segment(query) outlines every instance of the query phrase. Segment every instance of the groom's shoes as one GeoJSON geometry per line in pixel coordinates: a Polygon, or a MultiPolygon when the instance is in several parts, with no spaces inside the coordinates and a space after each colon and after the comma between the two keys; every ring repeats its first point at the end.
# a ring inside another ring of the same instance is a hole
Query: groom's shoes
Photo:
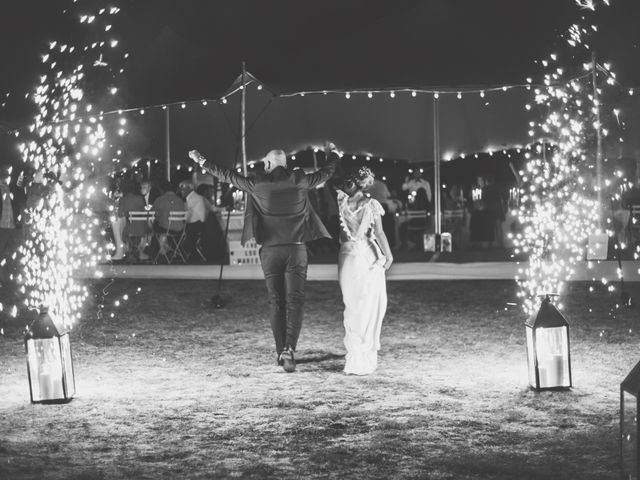
{"type": "Polygon", "coordinates": [[[293,349],[289,348],[285,350],[280,354],[278,363],[283,367],[284,371],[290,373],[295,371],[296,366],[293,349]]]}

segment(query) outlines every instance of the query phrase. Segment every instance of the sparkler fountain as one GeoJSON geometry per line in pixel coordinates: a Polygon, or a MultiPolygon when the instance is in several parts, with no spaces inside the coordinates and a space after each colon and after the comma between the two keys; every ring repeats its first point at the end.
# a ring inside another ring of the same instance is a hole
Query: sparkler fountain
{"type": "Polygon", "coordinates": [[[33,181],[27,186],[30,191],[25,213],[24,242],[14,255],[16,270],[11,276],[18,294],[17,305],[0,305],[6,314],[16,317],[26,310],[40,312],[33,324],[26,331],[32,400],[57,401],[60,395],[44,393],[42,397],[34,397],[33,392],[65,392],[61,399],[68,400],[74,388],[55,389],[42,387],[36,372],[65,372],[64,378],[73,380],[69,346],[59,353],[55,348],[48,354],[39,347],[43,333],[42,321],[54,322],[56,335],[64,335],[80,318],[89,290],[78,277],[88,270],[100,276],[97,266],[98,262],[107,258],[107,248],[98,238],[102,223],[90,206],[98,189],[96,179],[109,174],[113,168],[108,133],[115,126],[120,136],[125,134],[125,119],[106,116],[93,105],[94,98],[99,108],[111,107],[117,98],[116,82],[122,70],[115,72],[111,65],[117,63],[123,56],[115,39],[104,39],[112,34],[112,23],[119,7],[96,7],[95,2],[73,1],[72,7],[64,11],[71,37],[83,39],[78,43],[50,41],[48,52],[41,57],[45,73],[41,75],[37,87],[28,96],[35,104],[37,112],[28,130],[19,129],[14,133],[22,142],[19,147],[28,169],[34,172],[33,181]],[[62,357],[66,365],[50,365],[51,361],[62,357]]]}
{"type": "MultiPolygon", "coordinates": [[[[531,122],[529,134],[533,138],[544,139],[521,173],[523,184],[518,217],[525,228],[514,236],[515,253],[529,256],[529,265],[520,271],[517,278],[524,309],[527,315],[533,315],[537,308],[539,296],[555,292],[562,293],[566,282],[574,276],[576,264],[584,259],[585,246],[590,235],[605,233],[603,226],[603,196],[605,187],[609,182],[603,179],[602,166],[602,139],[611,135],[601,119],[609,117],[600,98],[602,93],[602,76],[610,85],[613,74],[598,64],[591,50],[591,36],[598,31],[597,26],[573,24],[564,37],[570,48],[566,59],[554,53],[540,63],[547,71],[544,77],[544,87],[535,88],[535,108],[526,107],[540,113],[541,120],[531,122]],[[577,58],[590,59],[582,65],[583,71],[568,78],[567,68],[560,64],[563,60],[569,65],[577,58]]],[[[595,11],[597,5],[592,1],[578,1],[578,5],[587,12],[595,11]]],[[[582,18],[586,24],[586,13],[582,18]]]]}

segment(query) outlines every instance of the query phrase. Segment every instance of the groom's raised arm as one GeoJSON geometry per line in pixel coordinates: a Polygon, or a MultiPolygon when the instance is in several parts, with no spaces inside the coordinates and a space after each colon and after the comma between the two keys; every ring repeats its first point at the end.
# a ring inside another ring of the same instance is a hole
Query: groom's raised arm
{"type": "Polygon", "coordinates": [[[197,152],[197,151],[193,150],[189,152],[189,156],[202,168],[218,179],[223,182],[232,184],[235,187],[246,192],[251,193],[254,191],[255,181],[253,178],[240,175],[235,170],[220,166],[213,163],[203,157],[197,152]]]}

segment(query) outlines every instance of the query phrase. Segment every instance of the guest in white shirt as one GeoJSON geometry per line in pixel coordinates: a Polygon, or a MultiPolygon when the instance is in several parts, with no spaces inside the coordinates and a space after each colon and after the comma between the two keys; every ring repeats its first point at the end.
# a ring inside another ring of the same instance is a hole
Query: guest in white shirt
{"type": "Polygon", "coordinates": [[[194,262],[198,261],[198,254],[196,250],[197,245],[202,236],[207,210],[205,203],[205,199],[195,191],[193,182],[186,180],[181,182],[179,187],[182,196],[185,200],[187,212],[186,238],[184,244],[188,262],[194,262]]]}
{"type": "Polygon", "coordinates": [[[150,210],[156,198],[159,196],[157,190],[149,180],[146,180],[140,183],[140,193],[145,201],[145,209],[150,210]]]}

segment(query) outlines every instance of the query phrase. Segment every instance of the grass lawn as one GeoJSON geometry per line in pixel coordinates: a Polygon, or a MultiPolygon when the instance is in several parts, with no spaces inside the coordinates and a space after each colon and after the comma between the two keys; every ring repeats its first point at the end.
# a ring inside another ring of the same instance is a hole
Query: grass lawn
{"type": "MultiPolygon", "coordinates": [[[[294,374],[285,374],[275,363],[264,284],[256,281],[227,281],[222,294],[230,301],[224,310],[204,310],[201,302],[215,293],[213,281],[120,280],[95,286],[94,304],[87,307],[86,319],[71,332],[78,394],[65,405],[31,405],[29,396],[24,348],[19,325],[5,323],[0,342],[0,479],[195,479],[204,478],[305,479],[325,478],[374,479],[618,479],[619,383],[640,358],[637,309],[608,314],[616,298],[601,290],[589,294],[585,283],[572,283],[564,300],[571,329],[573,390],[534,393],[527,384],[523,312],[515,305],[516,285],[510,281],[391,282],[388,286],[390,303],[383,330],[378,372],[368,377],[345,376],[341,371],[344,363],[340,290],[335,282],[309,282],[307,290],[307,311],[298,348],[299,366],[294,374]],[[131,297],[120,306],[113,306],[125,293],[131,297]],[[103,302],[106,306],[99,316],[95,305],[103,302]]],[[[640,301],[640,284],[629,284],[632,299],[640,301]]]]}

